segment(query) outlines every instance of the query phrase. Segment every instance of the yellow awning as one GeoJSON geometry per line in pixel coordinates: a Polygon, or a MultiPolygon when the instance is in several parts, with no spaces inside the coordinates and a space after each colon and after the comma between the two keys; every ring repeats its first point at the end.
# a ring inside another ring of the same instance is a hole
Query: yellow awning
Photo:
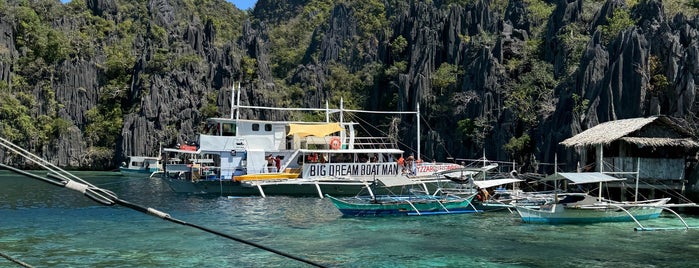
{"type": "Polygon", "coordinates": [[[316,124],[312,125],[300,124],[290,124],[290,130],[288,135],[292,135],[296,134],[302,137],[311,136],[324,137],[330,134],[343,130],[339,123],[329,123],[327,124],[316,124]]]}

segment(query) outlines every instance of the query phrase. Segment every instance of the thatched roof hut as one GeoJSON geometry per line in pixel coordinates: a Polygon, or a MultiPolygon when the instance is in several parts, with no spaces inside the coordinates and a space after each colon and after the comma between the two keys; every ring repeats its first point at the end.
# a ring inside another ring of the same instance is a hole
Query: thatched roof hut
{"type": "Polygon", "coordinates": [[[626,119],[606,122],[586,130],[576,135],[561,142],[563,146],[580,148],[585,147],[592,147],[600,145],[605,146],[609,145],[617,141],[622,141],[628,144],[633,144],[640,148],[647,147],[678,147],[688,150],[699,149],[699,143],[693,139],[692,133],[686,130],[674,122],[670,118],[663,116],[652,116],[654,117],[626,119]]]}
{"type": "Polygon", "coordinates": [[[594,169],[600,172],[611,169],[617,171],[639,171],[641,178],[676,180],[683,177],[686,157],[691,156],[699,150],[699,143],[694,138],[693,134],[666,116],[653,116],[655,117],[626,119],[606,122],[586,130],[559,143],[567,147],[574,147],[579,155],[582,166],[590,167],[594,162],[594,169]]]}

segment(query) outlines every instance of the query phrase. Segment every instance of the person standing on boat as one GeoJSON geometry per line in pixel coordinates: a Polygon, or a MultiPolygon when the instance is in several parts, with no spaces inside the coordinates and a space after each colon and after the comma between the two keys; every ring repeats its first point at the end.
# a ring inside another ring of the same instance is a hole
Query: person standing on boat
{"type": "Polygon", "coordinates": [[[274,172],[275,166],[275,162],[274,158],[272,154],[269,154],[267,157],[267,164],[268,172],[274,172]]]}
{"type": "Polygon", "coordinates": [[[411,155],[407,158],[406,163],[406,167],[408,168],[410,176],[411,175],[415,175],[417,171],[416,165],[415,164],[415,160],[413,155],[411,155]]]}
{"type": "Polygon", "coordinates": [[[276,158],[274,158],[275,165],[278,173],[279,172],[281,171],[280,167],[281,169],[281,156],[279,155],[277,155],[276,158]]]}
{"type": "Polygon", "coordinates": [[[399,167],[401,171],[401,173],[405,173],[405,160],[402,154],[401,154],[397,161],[399,167]]]}

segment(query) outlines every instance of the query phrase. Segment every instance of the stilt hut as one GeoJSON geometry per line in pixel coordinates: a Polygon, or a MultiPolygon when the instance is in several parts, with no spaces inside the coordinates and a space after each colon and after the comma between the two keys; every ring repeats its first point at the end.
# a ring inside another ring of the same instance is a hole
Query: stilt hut
{"type": "MultiPolygon", "coordinates": [[[[663,116],[655,116],[651,117],[627,119],[605,122],[582,132],[561,142],[563,146],[575,148],[578,153],[581,167],[587,171],[628,173],[638,171],[637,178],[646,183],[646,187],[678,190],[682,191],[685,184],[685,166],[689,158],[694,158],[699,148],[699,143],[694,139],[693,134],[675,122],[671,118],[663,116]]],[[[651,190],[650,195],[654,195],[651,190]]]]}

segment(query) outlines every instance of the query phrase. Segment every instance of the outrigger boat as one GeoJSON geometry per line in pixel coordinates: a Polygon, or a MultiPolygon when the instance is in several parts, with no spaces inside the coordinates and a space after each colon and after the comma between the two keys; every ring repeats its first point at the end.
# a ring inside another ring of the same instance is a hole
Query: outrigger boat
{"type": "MultiPolygon", "coordinates": [[[[432,195],[426,194],[422,191],[408,191],[408,194],[401,194],[377,195],[373,194],[377,187],[373,187],[373,191],[370,190],[368,195],[358,195],[353,197],[341,198],[335,197],[325,194],[344,216],[397,216],[406,215],[415,216],[449,214],[458,214],[479,212],[470,203],[475,194],[467,197],[461,197],[453,195],[432,195]]],[[[382,187],[391,187],[397,185],[401,185],[405,186],[413,183],[406,178],[401,177],[377,179],[381,182],[382,187]]]]}
{"type": "MultiPolygon", "coordinates": [[[[663,209],[663,205],[667,204],[670,198],[653,199],[640,202],[618,202],[602,198],[601,196],[596,197],[585,193],[566,193],[562,194],[558,194],[555,202],[542,205],[536,208],[524,207],[517,206],[517,210],[520,215],[523,222],[528,223],[587,223],[628,221],[652,219],[659,217],[663,209]]],[[[592,183],[615,182],[625,181],[625,179],[613,177],[604,173],[590,172],[585,173],[556,173],[560,176],[571,181],[573,184],[592,183]]]]}
{"type": "Polygon", "coordinates": [[[524,223],[571,224],[610,222],[635,222],[638,226],[635,230],[656,230],[664,228],[651,228],[645,227],[638,221],[658,218],[662,211],[667,211],[677,216],[684,225],[682,229],[697,228],[689,227],[679,214],[669,208],[674,207],[696,207],[695,203],[679,204],[669,204],[670,198],[663,198],[638,201],[616,201],[608,199],[602,197],[602,184],[609,182],[624,182],[627,178],[618,178],[602,172],[585,172],[583,173],[556,173],[546,180],[556,180],[562,178],[569,180],[573,185],[599,183],[598,196],[593,196],[586,193],[555,193],[553,201],[536,207],[514,206],[524,223]]]}
{"type": "MultiPolygon", "coordinates": [[[[343,121],[346,112],[371,112],[342,109],[342,102],[339,109],[320,109],[306,108],[298,109],[276,108],[240,105],[240,89],[237,89],[238,101],[233,101],[231,118],[208,118],[205,131],[199,135],[195,148],[167,148],[163,150],[167,159],[177,155],[184,159],[208,159],[212,164],[204,166],[191,161],[178,165],[166,165],[160,175],[174,191],[186,193],[203,193],[227,195],[258,195],[264,197],[268,195],[317,196],[323,198],[324,194],[351,196],[372,183],[374,177],[393,177],[405,174],[421,185],[426,192],[437,190],[438,177],[431,175],[437,172],[462,167],[452,163],[410,163],[410,169],[400,165],[397,160],[406,152],[399,149],[395,141],[388,138],[364,137],[357,136],[359,124],[343,121]],[[240,119],[239,109],[307,111],[326,113],[326,120],[322,122],[254,120],[240,119]],[[331,122],[329,115],[339,113],[339,122],[331,122]]],[[[417,112],[397,112],[400,113],[419,114],[419,107],[417,112]]],[[[396,114],[396,112],[373,112],[377,113],[396,114]]],[[[417,155],[421,155],[418,146],[417,155]]]]}

